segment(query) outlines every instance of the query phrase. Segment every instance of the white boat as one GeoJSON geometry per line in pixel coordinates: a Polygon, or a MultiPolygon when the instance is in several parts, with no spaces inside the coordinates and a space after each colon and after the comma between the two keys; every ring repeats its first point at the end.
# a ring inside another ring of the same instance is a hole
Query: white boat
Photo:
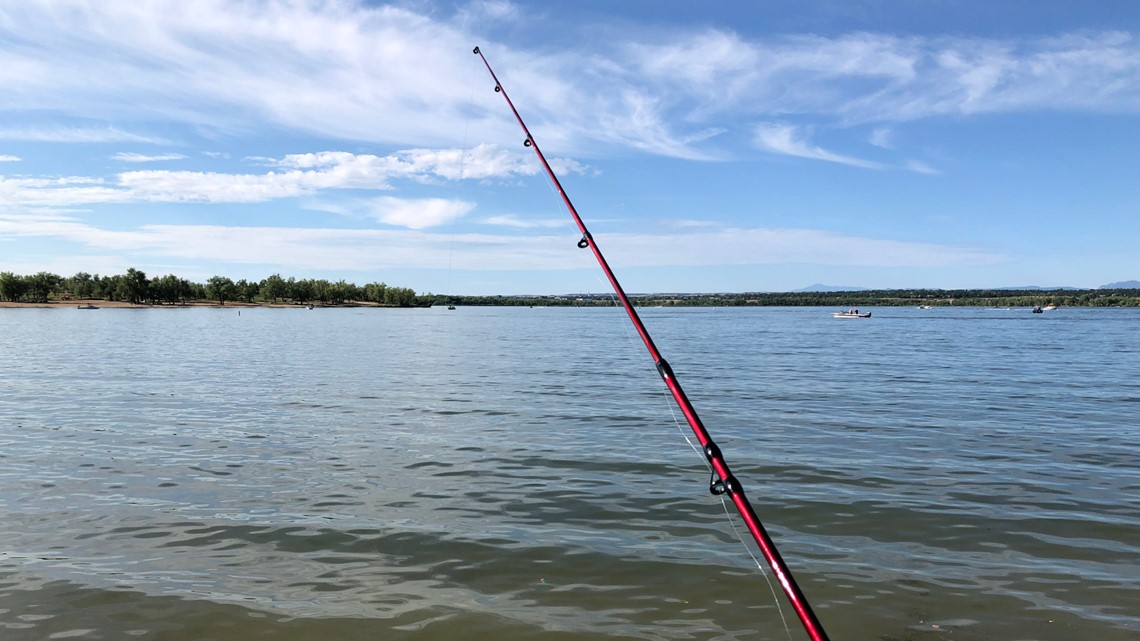
{"type": "Polygon", "coordinates": [[[872,314],[871,312],[860,312],[856,309],[852,309],[845,311],[832,313],[833,318],[870,318],[872,314]]]}

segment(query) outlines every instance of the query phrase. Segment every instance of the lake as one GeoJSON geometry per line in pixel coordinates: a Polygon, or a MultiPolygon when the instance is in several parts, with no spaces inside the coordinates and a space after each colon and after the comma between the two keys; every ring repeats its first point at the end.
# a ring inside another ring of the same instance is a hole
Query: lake
{"type": "MultiPolygon", "coordinates": [[[[537,639],[773,639],[807,638],[766,569],[758,569],[747,533],[708,490],[709,472],[645,351],[620,308],[464,308],[446,309],[0,309],[0,638],[9,641],[73,638],[86,640],[537,639]]],[[[824,308],[645,308],[641,315],[833,640],[1135,640],[1140,628],[1140,309],[1067,309],[1032,315],[1028,310],[875,308],[871,320],[833,319],[824,308]]]]}

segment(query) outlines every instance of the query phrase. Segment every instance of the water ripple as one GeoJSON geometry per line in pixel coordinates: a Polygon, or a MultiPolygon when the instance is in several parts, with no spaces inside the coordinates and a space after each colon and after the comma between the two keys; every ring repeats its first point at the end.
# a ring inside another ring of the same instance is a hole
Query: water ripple
{"type": "MultiPolygon", "coordinates": [[[[290,314],[290,310],[252,310],[238,318],[220,310],[153,310],[81,316],[62,310],[0,310],[0,363],[0,535],[0,636],[6,639],[159,637],[171,641],[266,634],[285,639],[458,638],[787,639],[775,599],[707,487],[708,471],[679,434],[656,374],[616,310],[521,310],[489,308],[448,315],[434,312],[290,314]]],[[[1030,314],[894,310],[866,324],[835,323],[820,309],[646,310],[644,316],[834,639],[1131,639],[1140,630],[1138,437],[1140,367],[1134,357],[1140,327],[1134,310],[1065,310],[1044,322],[1030,314]]]]}

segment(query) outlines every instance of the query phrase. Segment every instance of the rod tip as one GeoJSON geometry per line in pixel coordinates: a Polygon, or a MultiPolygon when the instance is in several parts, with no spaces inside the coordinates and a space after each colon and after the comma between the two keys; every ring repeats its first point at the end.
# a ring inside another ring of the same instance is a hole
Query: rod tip
{"type": "Polygon", "coordinates": [[[473,50],[473,54],[477,54],[476,55],[480,54],[480,49],[477,45],[473,50]]]}

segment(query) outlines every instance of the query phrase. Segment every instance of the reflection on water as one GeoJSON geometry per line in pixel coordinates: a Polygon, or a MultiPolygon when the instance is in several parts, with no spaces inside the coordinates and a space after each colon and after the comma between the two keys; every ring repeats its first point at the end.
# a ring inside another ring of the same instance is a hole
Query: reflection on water
{"type": "MultiPolygon", "coordinates": [[[[311,638],[799,639],[803,632],[744,551],[719,501],[707,494],[707,470],[679,432],[653,367],[614,310],[469,308],[458,310],[229,310],[0,310],[0,639],[164,639],[311,638]]],[[[644,317],[834,639],[1132,639],[1140,628],[1140,473],[1139,315],[1136,310],[1066,310],[1044,317],[1023,311],[877,309],[871,322],[838,322],[821,309],[645,309],[644,317]]]]}

